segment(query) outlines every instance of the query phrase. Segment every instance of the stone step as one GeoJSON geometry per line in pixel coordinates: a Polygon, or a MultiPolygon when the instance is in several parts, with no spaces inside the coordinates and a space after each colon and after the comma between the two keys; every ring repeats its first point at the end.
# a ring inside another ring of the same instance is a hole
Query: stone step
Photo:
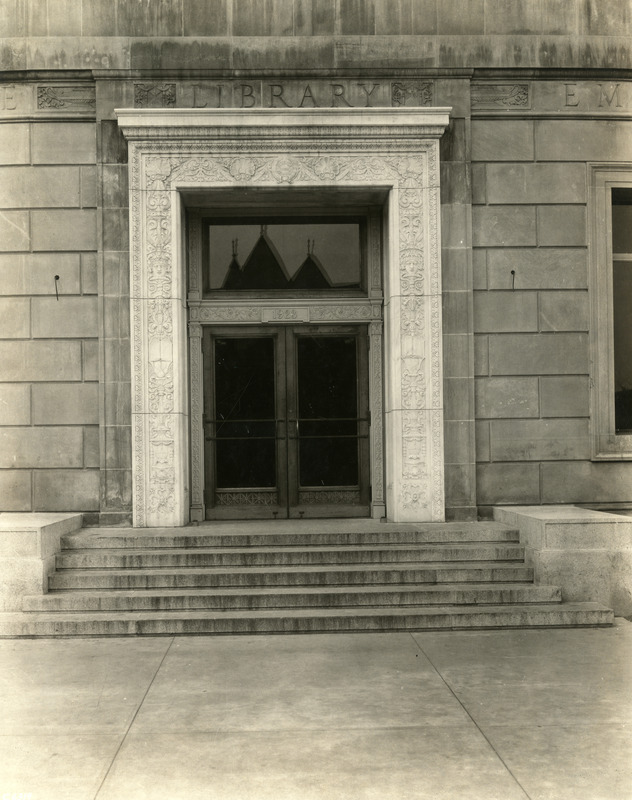
{"type": "Polygon", "coordinates": [[[561,603],[561,593],[558,587],[526,584],[469,585],[465,584],[452,584],[448,586],[408,586],[404,585],[348,587],[305,587],[299,590],[264,588],[184,591],[178,590],[145,591],[71,592],[24,597],[23,611],[42,611],[158,611],[195,609],[314,608],[357,606],[452,605],[469,605],[515,603],[561,603]]]}
{"type": "MultiPolygon", "coordinates": [[[[470,542],[519,542],[518,530],[494,523],[437,523],[424,526],[396,526],[388,524],[374,525],[371,530],[342,530],[338,527],[329,526],[328,530],[319,530],[302,522],[298,525],[282,521],[271,527],[269,523],[265,526],[220,523],[210,526],[179,528],[130,529],[126,528],[87,528],[62,538],[62,548],[66,550],[116,548],[203,548],[315,546],[430,544],[470,542]]],[[[322,529],[324,521],[319,521],[322,529]]]]}
{"type": "Polygon", "coordinates": [[[125,569],[229,566],[234,567],[259,566],[345,564],[378,564],[410,562],[443,562],[518,561],[524,559],[524,548],[516,544],[503,544],[455,543],[447,545],[420,545],[416,547],[401,545],[378,548],[361,546],[320,548],[286,547],[278,549],[258,547],[243,548],[211,549],[198,548],[194,549],[137,550],[121,549],[63,551],[56,559],[57,569],[125,569]]]}
{"type": "Polygon", "coordinates": [[[432,565],[421,563],[378,565],[367,568],[367,564],[289,567],[252,567],[241,570],[213,568],[200,569],[190,568],[119,570],[111,569],[69,570],[54,572],[49,581],[50,590],[117,589],[199,588],[285,586],[373,585],[459,583],[528,583],[533,581],[533,569],[522,564],[495,562],[480,562],[475,565],[457,565],[448,562],[432,565]]]}
{"type": "Polygon", "coordinates": [[[548,627],[569,627],[610,625],[614,622],[613,612],[595,603],[569,603],[565,604],[514,604],[506,606],[446,606],[431,608],[421,606],[315,610],[272,610],[157,612],[94,612],[90,614],[65,612],[34,613],[12,612],[0,614],[0,637],[17,637],[161,635],[292,633],[446,630],[548,627]]]}

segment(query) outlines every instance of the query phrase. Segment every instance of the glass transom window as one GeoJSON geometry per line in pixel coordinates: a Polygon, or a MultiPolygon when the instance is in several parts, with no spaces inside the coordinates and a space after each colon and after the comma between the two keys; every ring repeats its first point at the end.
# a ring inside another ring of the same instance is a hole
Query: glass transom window
{"type": "Polygon", "coordinates": [[[203,218],[203,252],[205,293],[228,292],[300,293],[356,293],[365,291],[364,262],[365,223],[363,219],[347,217],[286,217],[203,218]]]}

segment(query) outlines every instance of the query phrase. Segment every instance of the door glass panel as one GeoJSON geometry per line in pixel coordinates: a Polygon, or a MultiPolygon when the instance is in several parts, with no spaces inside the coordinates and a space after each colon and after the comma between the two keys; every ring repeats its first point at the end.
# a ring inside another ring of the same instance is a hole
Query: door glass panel
{"type": "Polygon", "coordinates": [[[214,362],[215,370],[215,423],[217,488],[241,488],[272,487],[276,485],[275,359],[273,338],[219,338],[215,340],[214,362]]]}
{"type": "Polygon", "coordinates": [[[301,487],[338,486],[357,486],[359,479],[358,467],[357,378],[356,339],[352,337],[328,336],[298,336],[297,341],[299,478],[301,487]]]}
{"type": "Polygon", "coordinates": [[[208,519],[284,516],[364,516],[368,512],[369,496],[366,331],[352,327],[278,327],[225,329],[205,334],[205,371],[210,389],[205,408],[205,466],[208,483],[205,493],[206,513],[208,519]]]}

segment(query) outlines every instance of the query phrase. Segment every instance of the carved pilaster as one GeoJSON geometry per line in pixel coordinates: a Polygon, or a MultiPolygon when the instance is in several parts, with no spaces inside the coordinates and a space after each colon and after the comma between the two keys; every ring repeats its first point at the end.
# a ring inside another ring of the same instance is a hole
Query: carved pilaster
{"type": "Polygon", "coordinates": [[[203,521],[205,517],[204,506],[204,436],[203,413],[203,365],[202,342],[202,324],[195,322],[189,322],[189,346],[191,413],[190,419],[191,441],[191,520],[203,521]]]}

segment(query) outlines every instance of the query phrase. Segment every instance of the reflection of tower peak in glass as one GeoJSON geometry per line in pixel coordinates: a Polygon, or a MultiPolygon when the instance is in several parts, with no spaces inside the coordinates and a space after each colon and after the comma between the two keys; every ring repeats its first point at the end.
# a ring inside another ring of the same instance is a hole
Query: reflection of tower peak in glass
{"type": "Polygon", "coordinates": [[[262,225],[259,237],[246,260],[241,271],[241,289],[284,289],[288,287],[289,279],[282,259],[268,235],[266,225],[262,225]]]}
{"type": "Polygon", "coordinates": [[[228,268],[224,281],[222,285],[222,289],[227,290],[238,290],[242,288],[242,271],[238,259],[238,239],[236,238],[231,241],[232,247],[232,259],[228,268]]]}
{"type": "Polygon", "coordinates": [[[318,258],[314,254],[315,240],[307,239],[307,256],[291,280],[291,288],[299,290],[314,289],[327,289],[333,287],[325,269],[318,258]]]}

